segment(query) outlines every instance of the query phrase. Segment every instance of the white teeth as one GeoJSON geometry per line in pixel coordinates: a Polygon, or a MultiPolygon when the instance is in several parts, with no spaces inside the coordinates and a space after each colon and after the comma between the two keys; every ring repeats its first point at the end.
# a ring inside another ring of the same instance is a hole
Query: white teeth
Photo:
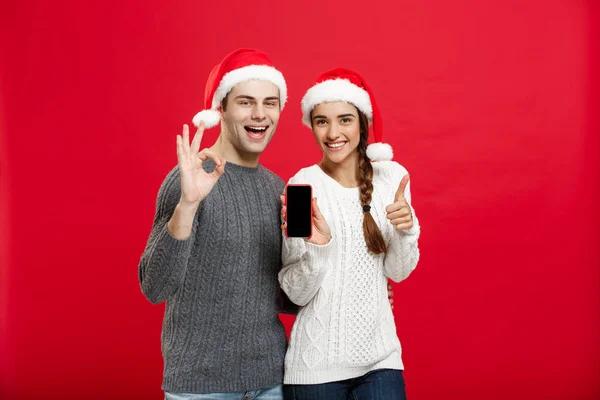
{"type": "Polygon", "coordinates": [[[338,148],[344,145],[347,142],[340,142],[338,143],[327,143],[327,146],[331,148],[338,148]]]}
{"type": "Polygon", "coordinates": [[[266,127],[252,127],[248,126],[249,129],[259,131],[265,131],[266,129],[266,127]]]}

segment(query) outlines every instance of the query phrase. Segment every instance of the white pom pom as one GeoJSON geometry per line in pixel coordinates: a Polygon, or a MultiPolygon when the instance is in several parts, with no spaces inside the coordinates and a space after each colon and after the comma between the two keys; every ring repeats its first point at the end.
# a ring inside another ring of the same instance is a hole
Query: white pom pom
{"type": "Polygon", "coordinates": [[[373,143],[368,146],[366,151],[367,155],[371,161],[391,161],[393,157],[393,153],[392,148],[389,144],[383,143],[373,143]]]}
{"type": "Polygon", "coordinates": [[[219,124],[220,120],[220,113],[216,111],[212,110],[204,110],[199,112],[193,117],[192,122],[197,128],[202,120],[205,124],[205,129],[211,128],[219,124]]]}

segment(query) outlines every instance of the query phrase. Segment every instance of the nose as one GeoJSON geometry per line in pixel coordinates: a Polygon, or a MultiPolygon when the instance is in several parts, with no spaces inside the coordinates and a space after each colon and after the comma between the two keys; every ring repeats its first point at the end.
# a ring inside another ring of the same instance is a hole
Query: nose
{"type": "Polygon", "coordinates": [[[341,132],[341,127],[336,123],[332,123],[328,125],[328,128],[326,136],[326,137],[328,141],[333,141],[337,140],[340,136],[341,132]]]}
{"type": "Polygon", "coordinates": [[[253,107],[252,114],[252,119],[256,121],[261,121],[265,119],[266,117],[264,108],[262,104],[257,104],[253,107]]]}

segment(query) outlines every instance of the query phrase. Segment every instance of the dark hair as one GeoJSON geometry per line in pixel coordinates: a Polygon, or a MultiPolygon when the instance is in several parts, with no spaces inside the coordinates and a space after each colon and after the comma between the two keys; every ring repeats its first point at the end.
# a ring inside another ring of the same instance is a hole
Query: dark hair
{"type": "Polygon", "coordinates": [[[228,97],[228,93],[223,99],[221,102],[221,109],[224,113],[226,110],[227,103],[228,97]]]}
{"type": "MultiPolygon", "coordinates": [[[[371,162],[366,153],[368,142],[368,119],[361,111],[357,109],[359,117],[360,135],[360,141],[357,150],[359,154],[358,169],[358,177],[360,192],[360,200],[362,206],[370,206],[372,198],[373,186],[372,182],[373,174],[373,169],[371,162]]],[[[381,231],[373,218],[370,211],[364,212],[363,227],[363,232],[369,252],[376,255],[385,253],[387,249],[381,231]]]]}

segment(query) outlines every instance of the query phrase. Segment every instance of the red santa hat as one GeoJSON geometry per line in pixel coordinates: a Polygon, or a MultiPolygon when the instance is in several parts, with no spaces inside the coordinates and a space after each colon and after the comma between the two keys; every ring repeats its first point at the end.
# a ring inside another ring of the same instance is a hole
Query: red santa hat
{"type": "Polygon", "coordinates": [[[197,127],[203,120],[206,128],[210,128],[219,124],[220,118],[219,109],[222,101],[236,84],[251,80],[265,80],[279,88],[280,106],[282,110],[287,99],[287,89],[285,80],[281,72],[274,68],[273,64],[265,53],[255,49],[243,48],[234,51],[229,54],[218,64],[214,66],[207,81],[205,91],[205,109],[196,114],[191,122],[197,127]]]}
{"type": "Polygon", "coordinates": [[[352,104],[365,114],[372,129],[372,133],[367,150],[367,155],[371,161],[387,161],[392,159],[393,153],[391,146],[382,142],[382,122],[380,112],[371,89],[359,74],[351,70],[343,68],[335,68],[320,75],[316,80],[316,84],[307,91],[301,102],[304,124],[311,128],[311,113],[317,105],[326,102],[344,101],[352,104]]]}

